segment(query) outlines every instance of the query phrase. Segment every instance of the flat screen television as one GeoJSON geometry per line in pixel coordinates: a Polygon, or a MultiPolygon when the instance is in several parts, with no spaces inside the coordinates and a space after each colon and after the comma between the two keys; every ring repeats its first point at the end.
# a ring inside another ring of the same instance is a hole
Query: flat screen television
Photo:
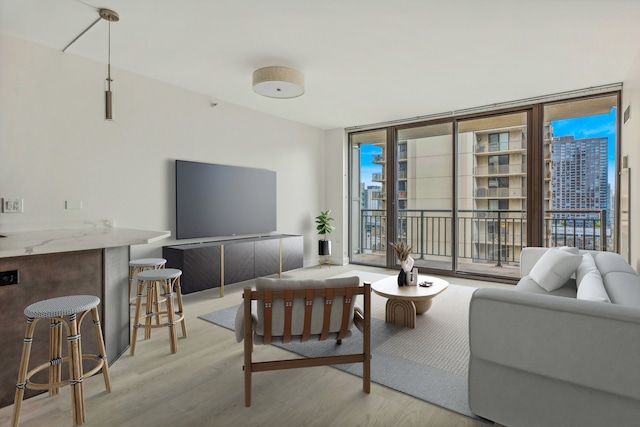
{"type": "Polygon", "coordinates": [[[175,160],[176,191],[176,239],[183,239],[259,234],[277,231],[276,208],[277,204],[276,193],[276,172],[264,169],[175,160]]]}

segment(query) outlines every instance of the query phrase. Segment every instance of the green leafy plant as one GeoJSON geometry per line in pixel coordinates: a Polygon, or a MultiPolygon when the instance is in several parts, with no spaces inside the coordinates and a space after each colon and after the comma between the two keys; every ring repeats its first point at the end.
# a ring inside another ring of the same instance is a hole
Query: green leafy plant
{"type": "Polygon", "coordinates": [[[331,209],[326,211],[321,211],[320,215],[318,215],[315,219],[316,224],[318,224],[316,228],[319,234],[323,236],[323,238],[326,237],[326,234],[329,234],[336,228],[331,225],[331,222],[335,218],[330,217],[331,209]]]}

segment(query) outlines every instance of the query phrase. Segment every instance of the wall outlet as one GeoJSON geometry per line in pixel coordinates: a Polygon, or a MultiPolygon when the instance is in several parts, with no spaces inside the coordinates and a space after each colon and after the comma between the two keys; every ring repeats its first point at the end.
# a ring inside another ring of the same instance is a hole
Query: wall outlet
{"type": "Polygon", "coordinates": [[[8,271],[0,272],[0,286],[18,284],[19,282],[19,271],[17,270],[10,270],[12,271],[8,271]]]}
{"type": "Polygon", "coordinates": [[[2,198],[2,213],[24,213],[24,200],[21,198],[2,198]]]}
{"type": "Polygon", "coordinates": [[[65,207],[67,210],[71,210],[82,209],[82,201],[73,201],[69,200],[65,202],[65,207]]]}

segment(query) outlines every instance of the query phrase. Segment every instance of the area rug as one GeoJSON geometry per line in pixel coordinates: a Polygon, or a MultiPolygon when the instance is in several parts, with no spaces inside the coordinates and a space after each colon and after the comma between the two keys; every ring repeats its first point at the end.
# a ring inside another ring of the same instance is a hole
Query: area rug
{"type": "MultiPolygon", "coordinates": [[[[375,294],[372,295],[372,358],[371,375],[374,382],[475,419],[481,419],[472,414],[468,406],[467,373],[469,356],[468,337],[468,311],[470,299],[475,288],[451,284],[446,291],[436,297],[430,310],[422,315],[418,315],[415,330],[384,322],[384,309],[386,299],[375,294]]],[[[336,346],[334,341],[306,343],[291,343],[277,346],[303,356],[312,357],[362,351],[362,334],[355,328],[353,336],[344,340],[342,346],[336,346]]],[[[202,320],[233,330],[238,305],[199,316],[202,320]]],[[[340,275],[340,277],[357,275],[364,281],[374,282],[387,276],[361,271],[351,271],[340,275]]],[[[362,377],[362,364],[335,365],[334,367],[362,377]]]]}

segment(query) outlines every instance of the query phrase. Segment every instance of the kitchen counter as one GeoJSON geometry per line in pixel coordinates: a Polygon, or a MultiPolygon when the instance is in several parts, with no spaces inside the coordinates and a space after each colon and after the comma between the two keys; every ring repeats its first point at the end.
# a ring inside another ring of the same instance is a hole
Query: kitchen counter
{"type": "Polygon", "coordinates": [[[116,247],[150,243],[171,236],[170,231],[153,231],[104,226],[46,230],[1,232],[0,241],[0,258],[28,255],[57,253],[92,249],[116,247]]]}
{"type": "MultiPolygon", "coordinates": [[[[109,365],[129,348],[130,341],[129,272],[130,246],[149,243],[171,236],[169,231],[150,231],[113,227],[109,221],[97,221],[72,224],[57,224],[38,230],[28,230],[29,225],[23,225],[22,229],[12,224],[0,224],[0,251],[0,272],[16,272],[18,283],[0,286],[0,319],[3,346],[0,346],[0,358],[3,362],[3,368],[0,372],[0,407],[11,405],[13,398],[26,322],[23,311],[28,305],[41,300],[69,295],[94,295],[101,299],[99,309],[109,365]]],[[[38,325],[32,346],[33,363],[46,361],[49,357],[48,348],[49,334],[48,327],[38,325]]],[[[97,354],[96,341],[88,340],[81,344],[87,353],[97,354]]],[[[83,322],[82,333],[92,337],[92,322],[83,322]]],[[[30,397],[40,392],[28,389],[25,396],[30,397]]]]}

